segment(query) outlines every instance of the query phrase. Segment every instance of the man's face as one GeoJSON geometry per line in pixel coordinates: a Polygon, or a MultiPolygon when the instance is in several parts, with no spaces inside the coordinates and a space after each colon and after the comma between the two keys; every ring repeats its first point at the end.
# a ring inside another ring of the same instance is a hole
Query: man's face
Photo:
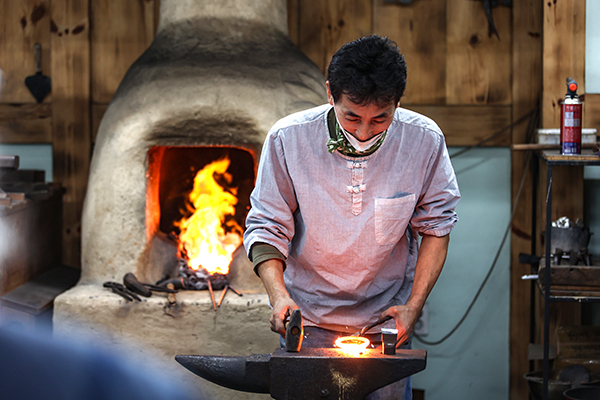
{"type": "Polygon", "coordinates": [[[349,100],[347,96],[342,94],[339,99],[335,104],[327,83],[327,92],[329,104],[333,105],[339,122],[342,127],[360,141],[367,141],[388,128],[392,122],[395,110],[399,105],[391,103],[383,107],[381,107],[374,103],[359,105],[349,100]]]}

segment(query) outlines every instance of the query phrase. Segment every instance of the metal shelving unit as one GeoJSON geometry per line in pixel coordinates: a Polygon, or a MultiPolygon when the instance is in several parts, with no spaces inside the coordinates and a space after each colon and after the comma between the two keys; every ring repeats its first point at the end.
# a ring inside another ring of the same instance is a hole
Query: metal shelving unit
{"type": "MultiPolygon", "coordinates": [[[[545,202],[546,204],[545,227],[545,242],[544,259],[545,263],[544,280],[543,288],[540,286],[544,299],[544,334],[543,353],[544,357],[543,362],[543,399],[548,400],[549,362],[549,330],[550,308],[552,302],[600,302],[600,297],[572,296],[555,296],[551,295],[551,231],[552,183],[552,168],[555,166],[586,166],[591,165],[600,166],[600,157],[589,149],[583,149],[581,155],[561,155],[559,150],[545,150],[535,153],[545,164],[547,169],[545,202]]],[[[534,190],[536,190],[538,178],[538,167],[534,168],[534,190]]],[[[537,204],[533,204],[534,210],[537,204]]]]}

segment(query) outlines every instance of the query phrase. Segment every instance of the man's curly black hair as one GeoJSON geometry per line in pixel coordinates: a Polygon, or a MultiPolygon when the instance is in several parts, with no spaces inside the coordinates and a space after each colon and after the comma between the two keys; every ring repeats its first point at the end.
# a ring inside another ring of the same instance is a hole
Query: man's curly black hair
{"type": "Polygon", "coordinates": [[[404,93],[407,73],[404,58],[400,52],[396,43],[386,37],[374,35],[358,39],[343,46],[332,57],[327,73],[327,78],[334,101],[338,101],[343,93],[351,101],[359,105],[374,103],[381,107],[393,103],[397,104],[404,93]]]}

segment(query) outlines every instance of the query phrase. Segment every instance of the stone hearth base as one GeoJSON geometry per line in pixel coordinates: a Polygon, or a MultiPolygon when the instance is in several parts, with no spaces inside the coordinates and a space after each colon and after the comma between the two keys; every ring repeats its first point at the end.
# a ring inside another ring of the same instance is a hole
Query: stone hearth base
{"type": "MultiPolygon", "coordinates": [[[[143,298],[142,302],[129,302],[99,285],[79,285],[55,299],[53,321],[54,335],[65,336],[108,347],[110,351],[126,352],[144,363],[154,363],[171,378],[191,387],[211,399],[270,399],[269,394],[254,394],[230,390],[205,381],[180,366],[174,359],[175,355],[223,355],[244,356],[261,353],[270,353],[279,346],[279,336],[269,330],[270,309],[266,294],[244,292],[241,298],[229,290],[220,308],[215,313],[208,291],[181,291],[176,295],[177,305],[169,308],[165,295],[155,293],[149,298],[143,298]]],[[[220,298],[221,291],[215,291],[216,301],[220,298]]]]}

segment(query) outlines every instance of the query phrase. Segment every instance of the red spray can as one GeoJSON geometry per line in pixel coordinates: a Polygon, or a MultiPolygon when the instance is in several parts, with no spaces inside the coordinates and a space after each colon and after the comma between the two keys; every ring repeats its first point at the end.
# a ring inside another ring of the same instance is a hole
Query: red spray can
{"type": "Polygon", "coordinates": [[[577,83],[571,78],[567,78],[567,93],[564,100],[561,105],[561,117],[560,136],[561,154],[565,155],[576,154],[581,154],[582,124],[582,104],[577,94],[577,83]]]}

